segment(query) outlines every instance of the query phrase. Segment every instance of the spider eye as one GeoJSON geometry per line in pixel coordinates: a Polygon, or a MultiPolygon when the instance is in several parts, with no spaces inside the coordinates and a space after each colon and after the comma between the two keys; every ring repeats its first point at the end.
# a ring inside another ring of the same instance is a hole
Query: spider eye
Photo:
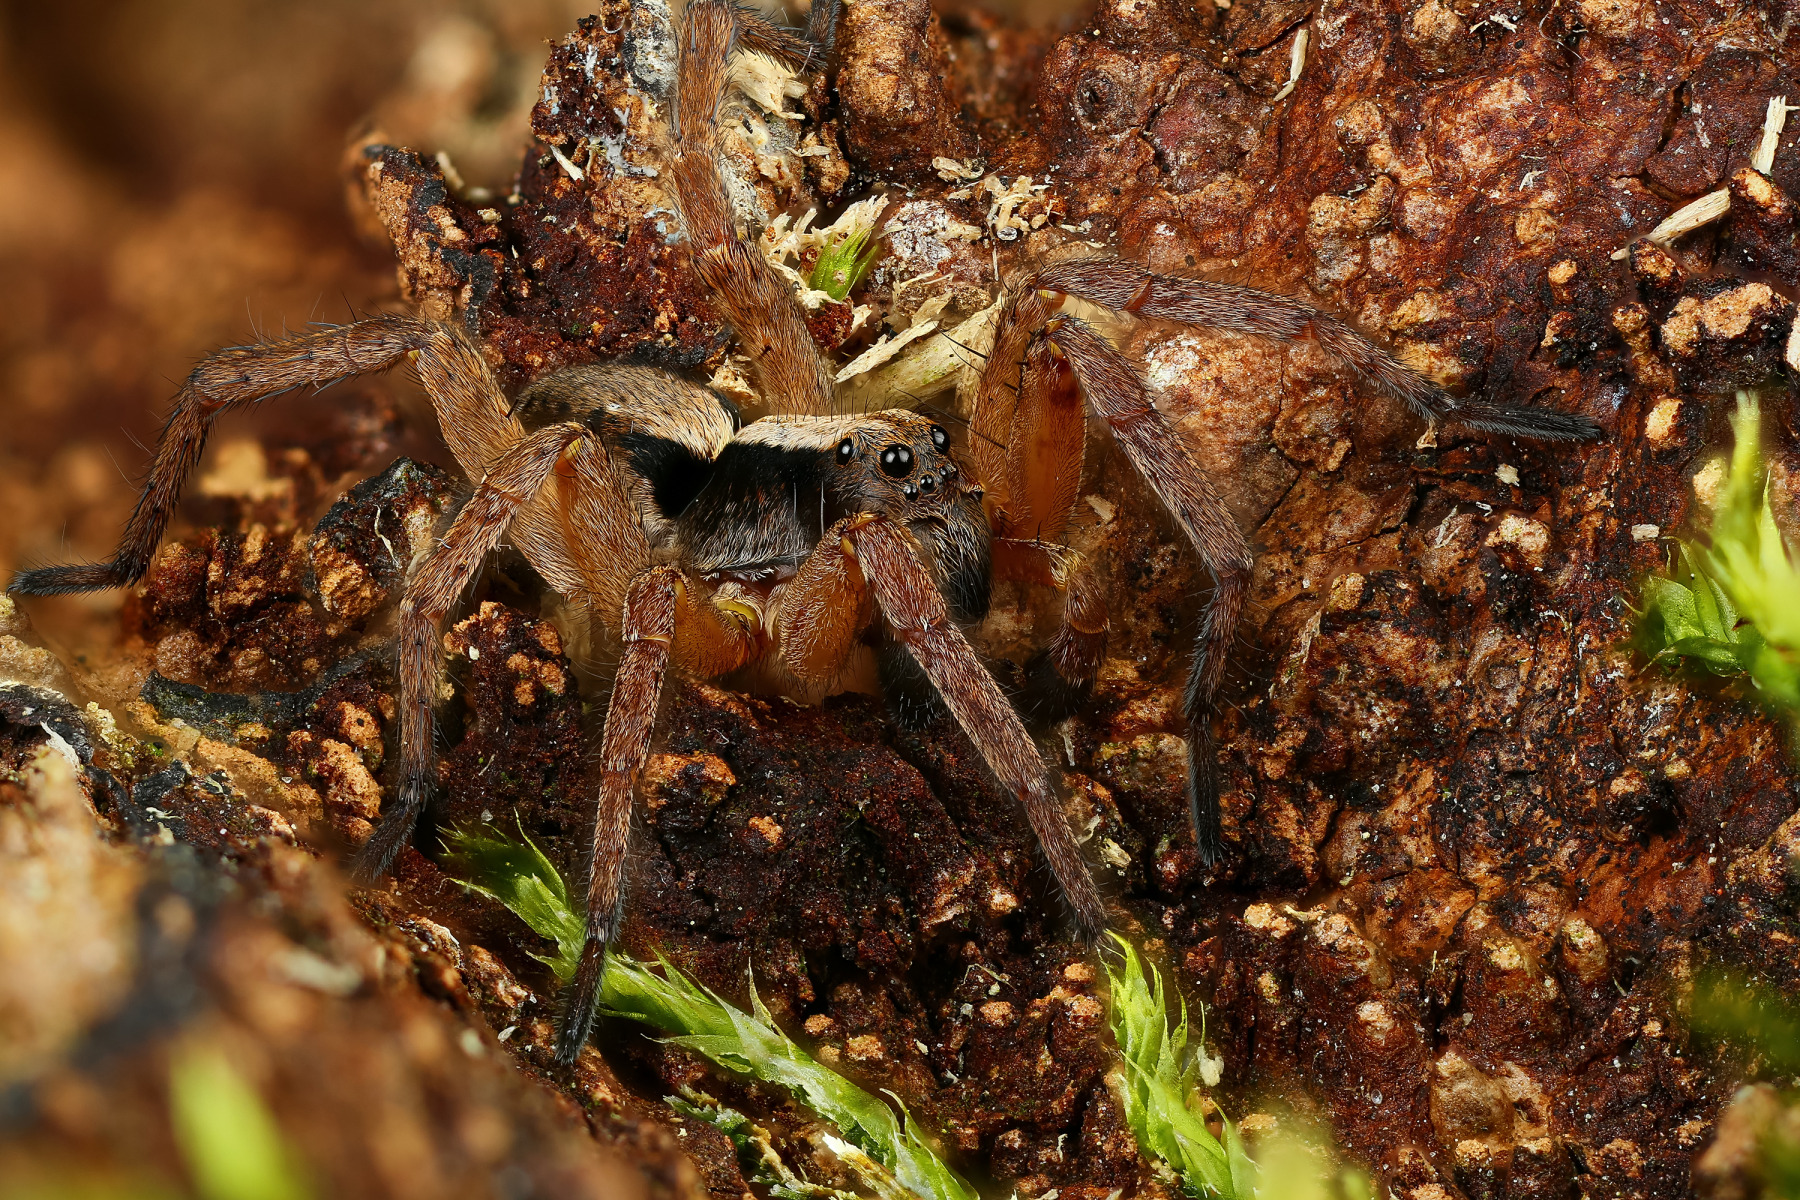
{"type": "Polygon", "coordinates": [[[934,424],[929,427],[929,431],[934,447],[940,451],[945,450],[949,443],[949,437],[946,431],[941,426],[934,424]]]}
{"type": "Polygon", "coordinates": [[[836,457],[839,464],[847,464],[855,457],[855,445],[853,439],[847,437],[836,447],[836,457]]]}
{"type": "Polygon", "coordinates": [[[884,449],[881,455],[880,464],[884,473],[893,478],[903,478],[911,472],[913,463],[913,454],[909,447],[902,444],[895,444],[884,449]]]}

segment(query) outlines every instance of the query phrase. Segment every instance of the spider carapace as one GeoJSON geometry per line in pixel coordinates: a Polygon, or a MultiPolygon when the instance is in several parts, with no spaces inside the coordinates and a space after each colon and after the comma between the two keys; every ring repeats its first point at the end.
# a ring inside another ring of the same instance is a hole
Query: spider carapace
{"type": "Polygon", "coordinates": [[[537,379],[509,402],[479,349],[457,327],[391,314],[216,353],[199,364],[179,392],[138,504],[111,561],[22,571],[10,590],[40,595],[130,585],[144,576],[216,415],[275,395],[411,362],[473,492],[441,539],[410,571],[399,612],[400,779],[355,867],[364,881],[380,876],[411,837],[436,779],[432,713],[442,667],[441,623],[504,536],[552,588],[617,632],[622,648],[602,735],[585,947],[565,1003],[558,1057],[570,1062],[588,1038],[607,945],[618,930],[634,783],[651,750],[658,702],[669,670],[712,679],[753,667],[797,696],[828,692],[864,643],[874,642],[884,683],[899,703],[943,703],[1028,819],[1083,936],[1097,937],[1108,918],[1031,736],[959,628],[982,617],[995,579],[1049,587],[1064,596],[1060,628],[1028,668],[1034,694],[1074,703],[1091,687],[1106,643],[1106,601],[1094,564],[1055,540],[1077,499],[1090,412],[1157,496],[1216,582],[1197,635],[1186,693],[1190,801],[1197,851],[1210,864],[1222,853],[1212,706],[1253,565],[1248,542],[1127,359],[1093,326],[1063,309],[1065,296],[1122,314],[1282,339],[1313,338],[1361,382],[1432,421],[1527,438],[1578,440],[1600,432],[1582,415],[1455,398],[1334,318],[1297,299],[1192,278],[1158,275],[1121,258],[1070,259],[1024,271],[1007,285],[964,439],[913,410],[839,415],[827,363],[810,339],[796,297],[740,222],[721,176],[720,118],[734,48],[750,48],[805,64],[829,41],[833,3],[815,3],[809,41],[725,0],[693,0],[682,17],[666,166],[692,263],[749,360],[765,411],[748,424],[709,389],[658,369],[621,365],[566,368],[537,379]]]}

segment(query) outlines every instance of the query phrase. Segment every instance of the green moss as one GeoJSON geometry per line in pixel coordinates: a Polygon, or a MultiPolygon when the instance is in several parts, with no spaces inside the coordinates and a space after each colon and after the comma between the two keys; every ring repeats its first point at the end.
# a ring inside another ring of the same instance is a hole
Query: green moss
{"type": "MultiPolygon", "coordinates": [[[[1696,1032],[1716,1038],[1731,1038],[1750,1046],[1760,1059],[1763,1075],[1793,1079],[1800,1074],[1800,1009],[1774,989],[1756,987],[1743,979],[1710,973],[1697,980],[1691,1003],[1691,1024],[1696,1032]]],[[[1778,1122],[1760,1132],[1756,1153],[1758,1169],[1767,1187],[1766,1195],[1782,1200],[1800,1200],[1800,1139],[1793,1136],[1794,1121],[1778,1122]]],[[[1782,1093],[1782,1102],[1791,1110],[1800,1105],[1800,1096],[1791,1085],[1782,1093]]]]}
{"type": "Polygon", "coordinates": [[[1800,718],[1800,571],[1774,520],[1759,442],[1759,405],[1754,393],[1740,392],[1733,420],[1735,443],[1729,469],[1709,526],[1696,540],[1678,540],[1669,573],[1647,578],[1641,587],[1642,607],[1635,635],[1640,648],[1657,664],[1694,666],[1718,675],[1746,678],[1767,707],[1792,719],[1800,718]]]}
{"type": "Polygon", "coordinates": [[[1168,997],[1161,974],[1115,933],[1120,962],[1104,964],[1109,987],[1108,1014],[1124,1072],[1117,1088],[1126,1120],[1143,1151],[1169,1172],[1190,1197],[1234,1200],[1369,1200],[1375,1193],[1366,1174],[1342,1166],[1331,1149],[1330,1141],[1289,1116],[1282,1119],[1283,1132],[1260,1144],[1257,1162],[1250,1159],[1235,1125],[1218,1111],[1219,1135],[1208,1128],[1208,1108],[1201,1094],[1204,1027],[1191,1048],[1185,1002],[1176,1025],[1169,1025],[1168,997]]]}
{"type": "Polygon", "coordinates": [[[171,1123],[196,1195],[202,1200],[306,1200],[311,1194],[299,1164],[259,1095],[237,1072],[222,1052],[210,1046],[192,1045],[177,1051],[170,1068],[171,1123]]]}
{"type": "MultiPolygon", "coordinates": [[[[687,1118],[708,1123],[725,1135],[734,1147],[740,1169],[746,1181],[761,1186],[776,1200],[857,1200],[855,1194],[808,1181],[786,1163],[775,1148],[769,1132],[742,1113],[690,1088],[684,1088],[682,1095],[665,1097],[672,1108],[687,1118]]],[[[901,1192],[893,1176],[875,1164],[876,1176],[862,1181],[878,1195],[901,1192]]]]}
{"type": "MultiPolygon", "coordinates": [[[[725,1069],[782,1088],[842,1133],[845,1145],[834,1150],[855,1170],[860,1153],[920,1200],[979,1200],[974,1189],[939,1158],[914,1119],[820,1064],[776,1026],[749,980],[750,1013],[739,1009],[664,961],[657,970],[616,953],[608,955],[598,1007],[605,1014],[642,1022],[665,1032],[669,1043],[696,1052],[725,1069]]],[[[555,944],[556,953],[539,957],[565,982],[574,972],[584,937],[583,920],[570,903],[566,882],[544,854],[526,836],[517,841],[459,830],[451,834],[446,863],[467,887],[499,901],[539,934],[555,944]]]]}
{"type": "Polygon", "coordinates": [[[1109,989],[1108,1018],[1121,1057],[1124,1074],[1119,1092],[1125,1119],[1142,1149],[1173,1172],[1189,1196],[1250,1200],[1256,1185],[1256,1168],[1247,1155],[1234,1125],[1221,1115],[1222,1139],[1209,1131],[1199,1105],[1200,1064],[1198,1054],[1189,1050],[1186,1005],[1182,1002],[1180,1021],[1171,1029],[1164,982],[1155,967],[1142,961],[1129,942],[1114,934],[1121,958],[1120,964],[1104,963],[1109,989]]]}

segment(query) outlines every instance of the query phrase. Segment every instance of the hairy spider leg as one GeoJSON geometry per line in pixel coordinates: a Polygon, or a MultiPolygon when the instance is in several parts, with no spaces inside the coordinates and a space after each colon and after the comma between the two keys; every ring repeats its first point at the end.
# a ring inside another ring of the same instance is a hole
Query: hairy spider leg
{"type": "Polygon", "coordinates": [[[607,712],[601,750],[601,777],[587,891],[584,944],[575,973],[565,991],[556,1055],[562,1065],[572,1064],[590,1034],[603,977],[606,947],[617,937],[622,911],[624,866],[629,840],[635,782],[650,753],[663,684],[671,662],[707,678],[723,674],[756,660],[765,646],[757,634],[698,595],[680,568],[662,564],[638,574],[628,586],[620,623],[623,651],[607,712]]]}
{"type": "MultiPolygon", "coordinates": [[[[1105,910],[1048,780],[1044,764],[1017,716],[954,623],[937,583],[921,562],[911,538],[890,519],[866,513],[836,522],[801,566],[774,616],[784,666],[799,679],[832,678],[877,604],[888,625],[920,663],[987,764],[1021,803],[1084,936],[1093,939],[1105,929],[1105,910]]],[[[557,1047],[558,1061],[571,1064],[588,1038],[603,978],[605,949],[618,933],[633,788],[650,750],[663,680],[672,664],[701,675],[716,676],[754,661],[767,649],[766,640],[698,596],[678,567],[659,565],[632,580],[621,625],[625,647],[608,710],[601,757],[603,772],[588,895],[586,932],[581,959],[566,992],[557,1047]]]]}
{"type": "Polygon", "coordinates": [[[723,0],[698,0],[686,10],[682,31],[670,170],[676,201],[688,234],[694,270],[716,298],[754,370],[770,413],[824,416],[832,412],[833,379],[808,330],[791,287],[771,268],[752,239],[741,232],[718,166],[724,155],[720,135],[720,113],[730,84],[729,59],[737,43],[805,62],[808,45],[763,20],[723,0]]]}
{"type": "Polygon", "coordinates": [[[1070,362],[1094,411],[1107,423],[1116,443],[1174,517],[1215,579],[1215,590],[1204,611],[1191,664],[1185,702],[1188,727],[1190,813],[1199,855],[1210,866],[1222,853],[1216,752],[1211,727],[1216,691],[1247,592],[1253,561],[1250,547],[1219,495],[1198,469],[1178,433],[1151,402],[1139,374],[1111,344],[1078,318],[1056,317],[1043,327],[1046,339],[1070,362]]]}
{"type": "Polygon", "coordinates": [[[651,546],[610,454],[599,436],[574,442],[555,468],[557,502],[553,505],[559,521],[562,542],[582,583],[578,590],[557,590],[609,619],[624,610],[627,591],[633,577],[651,563],[651,546]]]}
{"type": "Polygon", "coordinates": [[[820,553],[850,555],[857,561],[889,628],[918,662],[998,780],[1020,800],[1049,865],[1072,911],[1082,936],[1091,941],[1100,937],[1107,925],[1105,907],[1051,786],[1045,765],[1019,717],[950,616],[943,596],[902,527],[888,519],[867,514],[844,521],[838,541],[826,538],[820,553]]]}
{"type": "Polygon", "coordinates": [[[145,575],[176,505],[185,480],[200,459],[215,416],[304,386],[321,389],[356,375],[384,370],[422,346],[418,324],[400,316],[314,330],[281,341],[226,348],[203,359],[183,382],[159,439],[149,475],[112,558],[102,563],[60,565],[19,572],[8,589],[21,594],[45,595],[73,593],[130,585],[145,575]]]}
{"type": "MultiPolygon", "coordinates": [[[[971,450],[985,479],[1002,480],[1007,493],[999,505],[1040,520],[1044,484],[1025,482],[1045,459],[1041,449],[1017,450],[1014,438],[1041,439],[1054,406],[1043,397],[1048,370],[1036,362],[1037,333],[1056,325],[1048,340],[1067,354],[1091,403],[1107,418],[1126,453],[1179,519],[1218,584],[1203,620],[1185,697],[1190,733],[1190,800],[1198,852],[1210,865],[1220,854],[1217,770],[1210,725],[1214,696],[1247,587],[1249,549],[1211,487],[1176,450],[1179,440],[1149,402],[1140,381],[1111,346],[1080,321],[1051,318],[1052,306],[1067,294],[1120,312],[1287,340],[1310,336],[1367,385],[1406,404],[1429,421],[1536,439],[1574,440],[1598,437],[1602,431],[1583,415],[1457,399],[1339,320],[1301,301],[1248,288],[1155,273],[1122,259],[1073,260],[1039,269],[1011,291],[1000,316],[992,355],[977,388],[971,450]]],[[[1094,590],[1082,565],[1056,562],[1047,553],[1037,564],[1022,556],[1003,535],[1029,536],[1031,531],[1007,528],[995,545],[995,568],[1008,576],[1062,587],[1071,599],[1094,590]]],[[[1079,674],[1083,649],[1097,656],[1104,644],[1079,637],[1067,615],[1049,654],[1079,674]]],[[[1105,607],[1097,597],[1081,604],[1088,628],[1100,627],[1105,607]]],[[[1066,599],[1065,614],[1077,609],[1066,599]]]]}
{"type": "Polygon", "coordinates": [[[443,538],[409,577],[399,611],[399,666],[402,766],[398,798],[386,806],[378,826],[356,857],[352,875],[367,884],[385,874],[424,811],[435,782],[434,711],[441,669],[441,623],[526,503],[539,493],[571,445],[593,434],[582,425],[567,423],[546,427],[516,442],[484,477],[443,538]]]}
{"type": "MultiPolygon", "coordinates": [[[[46,567],[19,573],[10,584],[11,591],[42,596],[131,585],[145,575],[171,518],[186,479],[201,457],[215,417],[302,388],[320,389],[358,375],[382,371],[410,360],[432,405],[445,440],[468,478],[477,479],[525,434],[522,426],[508,414],[506,403],[483,357],[463,336],[445,325],[412,316],[384,315],[345,325],[320,328],[277,341],[222,349],[202,360],[183,383],[160,438],[145,485],[112,558],[104,563],[46,567]]],[[[514,523],[514,536],[535,567],[560,591],[580,584],[562,547],[554,516],[535,502],[514,523]]]]}
{"type": "Polygon", "coordinates": [[[1157,274],[1120,259],[1084,259],[1055,264],[1037,271],[1024,286],[1072,295],[1121,312],[1282,340],[1296,340],[1311,334],[1329,355],[1348,366],[1361,382],[1403,403],[1425,419],[1482,431],[1541,440],[1588,440],[1601,436],[1601,428],[1584,416],[1528,406],[1511,406],[1457,398],[1337,318],[1299,300],[1254,289],[1193,278],[1157,274]]]}
{"type": "Polygon", "coordinates": [[[802,563],[789,587],[783,592],[773,622],[779,646],[780,664],[803,690],[820,691],[836,683],[862,633],[874,618],[873,601],[841,522],[826,532],[817,549],[802,563]]]}

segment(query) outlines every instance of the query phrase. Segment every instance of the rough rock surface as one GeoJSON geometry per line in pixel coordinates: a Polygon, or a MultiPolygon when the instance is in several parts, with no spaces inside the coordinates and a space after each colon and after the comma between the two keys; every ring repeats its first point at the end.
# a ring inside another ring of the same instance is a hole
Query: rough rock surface
{"type": "MultiPolygon", "coordinates": [[[[1166,271],[1194,270],[1312,297],[1463,393],[1583,412],[1608,430],[1596,446],[1553,449],[1438,431],[1361,394],[1317,350],[1147,324],[1118,332],[1261,552],[1222,734],[1228,855],[1208,875],[1185,832],[1178,685],[1203,578],[1116,454],[1091,454],[1077,539],[1111,566],[1112,652],[1093,702],[1045,738],[1122,930],[1151,943],[1191,999],[1206,1000],[1229,1112],[1300,1107],[1407,1199],[1738,1194],[1746,1114],[1720,1119],[1742,1076],[1684,1033],[1685,984],[1708,963],[1800,987],[1795,891],[1800,796],[1779,729],[1732,689],[1651,673],[1626,648],[1632,586],[1711,497],[1733,387],[1764,385],[1777,508],[1794,523],[1793,246],[1800,145],[1789,131],[1766,177],[1740,171],[1771,94],[1796,73],[1800,12],[1787,7],[1642,0],[1105,2],[1060,32],[904,1],[853,8],[831,67],[780,116],[745,102],[742,206],[754,216],[886,191],[894,233],[857,301],[907,315],[934,296],[967,313],[1035,257],[1101,245],[1166,271]],[[1674,244],[1609,258],[1686,200],[1729,185],[1733,215],[1674,244]]],[[[392,777],[393,689],[380,651],[396,582],[446,504],[447,478],[415,465],[350,490],[431,441],[400,386],[377,383],[221,446],[177,535],[115,625],[104,608],[45,607],[61,660],[8,609],[0,649],[8,678],[67,696],[94,746],[77,794],[33,725],[4,707],[8,880],[39,871],[95,950],[60,976],[4,984],[8,1076],[30,1100],[2,1114],[0,1164],[174,1167],[158,1091],[169,1038],[206,1035],[257,1048],[263,1088],[312,1162],[346,1151],[336,1194],[427,1194],[429,1180],[498,1195],[514,1167],[549,1194],[591,1194],[618,1162],[570,1133],[580,1122],[638,1167],[609,1185],[735,1198],[746,1184],[715,1133],[674,1126],[661,1097],[692,1081],[768,1119],[783,1148],[808,1162],[806,1116],[626,1027],[608,1026],[569,1084],[550,1079],[551,985],[517,922],[444,877],[428,829],[389,883],[342,908],[326,862],[363,836],[392,777]],[[171,979],[184,991],[155,1029],[119,1026],[117,996],[171,979]],[[130,1097],[109,1126],[95,1096],[130,1097]]],[[[732,995],[750,964],[776,1016],[846,1074],[897,1094],[963,1165],[1027,1196],[1166,1192],[1137,1153],[1112,1096],[1093,959],[1069,940],[1026,831],[953,728],[896,729],[877,699],[851,694],[814,709],[697,682],[675,688],[642,794],[625,948],[661,951],[732,995]]],[[[363,140],[349,158],[354,191],[398,253],[400,295],[477,336],[511,385],[557,364],[623,355],[692,371],[728,367],[729,336],[689,275],[657,174],[667,50],[653,5],[612,4],[551,48],[517,185],[478,193],[422,147],[363,140]]],[[[63,261],[22,248],[36,291],[105,336],[102,354],[37,312],[10,324],[8,404],[70,414],[95,393],[142,399],[151,358],[204,352],[244,274],[167,295],[193,245],[300,294],[335,273],[377,298],[376,267],[212,198],[133,215],[116,260],[98,265],[81,231],[127,209],[21,120],[0,131],[47,183],[6,193],[115,291],[84,301],[63,261]]],[[[523,825],[577,870],[589,794],[582,753],[604,707],[606,646],[504,556],[452,631],[441,821],[523,825]]],[[[16,450],[0,559],[57,556],[61,523],[81,550],[104,552],[130,497],[69,414],[16,450]]],[[[1002,595],[983,645],[1016,658],[1045,619],[1041,597],[1002,595]]],[[[0,924],[4,962],[30,955],[24,900],[0,924]]]]}

